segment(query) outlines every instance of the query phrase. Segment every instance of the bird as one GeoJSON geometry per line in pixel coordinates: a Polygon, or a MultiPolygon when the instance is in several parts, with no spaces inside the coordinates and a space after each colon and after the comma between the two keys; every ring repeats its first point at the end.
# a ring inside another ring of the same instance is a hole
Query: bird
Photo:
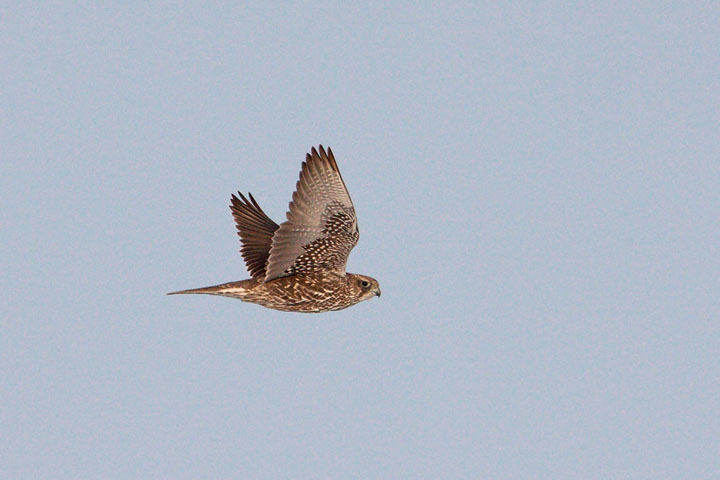
{"type": "Polygon", "coordinates": [[[240,251],[250,275],[249,279],[200,288],[171,292],[167,294],[206,294],[231,297],[272,309],[289,312],[317,313],[340,310],[381,295],[379,283],[372,277],[346,272],[346,265],[349,254],[358,243],[359,233],[355,210],[331,149],[320,145],[306,154],[285,221],[279,225],[267,216],[250,192],[247,197],[238,191],[238,196],[232,194],[230,208],[241,243],[240,251]]]}

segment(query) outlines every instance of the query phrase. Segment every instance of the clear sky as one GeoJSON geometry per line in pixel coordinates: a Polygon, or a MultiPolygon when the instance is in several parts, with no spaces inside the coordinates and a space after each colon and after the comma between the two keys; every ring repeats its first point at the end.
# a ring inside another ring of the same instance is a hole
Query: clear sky
{"type": "Polygon", "coordinates": [[[195,2],[100,2],[29,2],[5,7],[0,15],[0,288],[0,478],[360,478],[567,479],[710,478],[720,471],[720,7],[716,2],[478,2],[428,3],[414,2],[195,2]],[[355,204],[362,236],[347,269],[379,279],[383,296],[339,312],[315,315],[281,313],[224,297],[165,296],[165,292],[247,278],[228,205],[231,192],[251,190],[270,217],[282,222],[305,152],[318,143],[332,147],[355,204]]]}

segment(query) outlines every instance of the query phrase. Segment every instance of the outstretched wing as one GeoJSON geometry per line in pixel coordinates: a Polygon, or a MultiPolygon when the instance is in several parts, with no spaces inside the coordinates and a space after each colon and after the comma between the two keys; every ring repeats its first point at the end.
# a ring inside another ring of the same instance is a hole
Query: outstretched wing
{"type": "Polygon", "coordinates": [[[335,271],[344,275],[347,259],[351,250],[358,243],[359,235],[354,207],[339,171],[331,149],[325,150],[319,145],[319,153],[314,147],[303,163],[296,189],[289,206],[286,222],[282,223],[273,236],[265,279],[267,281],[283,276],[320,271],[335,271]]]}
{"type": "Polygon", "coordinates": [[[241,253],[251,276],[258,281],[262,281],[266,275],[266,268],[272,242],[273,233],[280,227],[265,214],[251,194],[248,194],[249,200],[239,192],[240,200],[232,194],[230,207],[242,244],[241,253]]]}

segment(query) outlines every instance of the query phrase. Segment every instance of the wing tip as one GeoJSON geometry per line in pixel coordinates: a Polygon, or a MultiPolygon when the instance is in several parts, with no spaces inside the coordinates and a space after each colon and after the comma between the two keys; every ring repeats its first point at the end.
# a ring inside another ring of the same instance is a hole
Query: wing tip
{"type": "Polygon", "coordinates": [[[311,152],[306,154],[306,158],[302,166],[302,170],[309,169],[311,165],[315,165],[319,166],[317,162],[321,164],[329,166],[333,171],[339,172],[339,169],[333,153],[331,147],[328,146],[326,151],[322,144],[318,144],[317,150],[315,146],[311,147],[311,152]]]}

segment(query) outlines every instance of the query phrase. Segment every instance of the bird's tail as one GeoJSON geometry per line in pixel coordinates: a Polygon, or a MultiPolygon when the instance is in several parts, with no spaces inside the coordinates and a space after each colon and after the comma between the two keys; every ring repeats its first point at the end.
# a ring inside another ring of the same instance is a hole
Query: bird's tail
{"type": "Polygon", "coordinates": [[[249,292],[256,283],[254,280],[253,279],[226,283],[218,285],[200,288],[184,290],[167,293],[167,295],[184,294],[206,294],[226,296],[239,298],[243,298],[245,294],[249,292]]]}

